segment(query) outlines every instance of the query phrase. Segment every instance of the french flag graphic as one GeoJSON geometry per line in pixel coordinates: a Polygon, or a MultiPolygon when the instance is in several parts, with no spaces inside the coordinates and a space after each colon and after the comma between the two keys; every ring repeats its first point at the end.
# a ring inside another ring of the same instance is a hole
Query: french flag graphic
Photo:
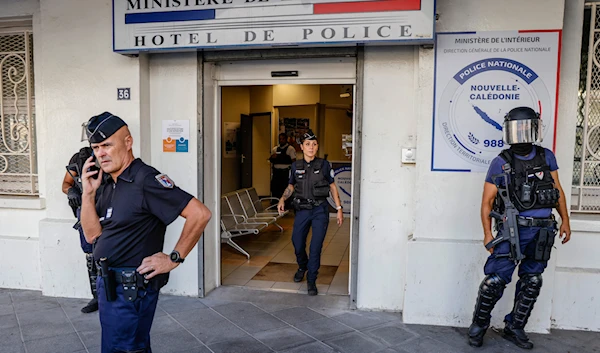
{"type": "Polygon", "coordinates": [[[311,2],[304,0],[270,0],[266,2],[251,2],[240,4],[234,6],[225,4],[213,9],[209,9],[173,11],[164,11],[133,13],[125,14],[125,24],[157,23],[232,19],[257,18],[281,18],[287,16],[312,15],[333,15],[338,14],[410,11],[421,11],[421,0],[331,0],[323,1],[315,0],[311,2]]]}

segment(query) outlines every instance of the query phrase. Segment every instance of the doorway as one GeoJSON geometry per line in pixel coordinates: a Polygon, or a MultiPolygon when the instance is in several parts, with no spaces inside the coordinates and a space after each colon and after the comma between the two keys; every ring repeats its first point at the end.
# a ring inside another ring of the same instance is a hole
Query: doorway
{"type": "MultiPolygon", "coordinates": [[[[261,258],[251,256],[251,252],[260,250],[247,251],[236,243],[264,235],[262,228],[257,234],[246,234],[224,239],[222,210],[230,213],[228,204],[221,197],[241,187],[241,180],[228,183],[227,189],[222,179],[241,174],[228,168],[224,156],[227,152],[224,138],[227,128],[231,137],[236,126],[225,126],[223,111],[237,104],[246,107],[245,111],[230,112],[229,115],[237,118],[241,129],[241,115],[270,112],[271,129],[269,138],[258,139],[270,148],[275,146],[279,129],[280,113],[287,114],[285,108],[310,107],[315,115],[335,111],[346,114],[346,119],[350,119],[351,133],[337,143],[323,135],[319,137],[321,157],[325,154],[324,144],[332,143],[341,148],[345,144],[343,163],[360,164],[360,151],[352,151],[352,140],[356,141],[355,130],[359,130],[361,122],[362,90],[355,85],[362,75],[364,55],[359,49],[357,56],[349,55],[327,58],[221,61],[211,55],[206,62],[199,56],[202,75],[202,108],[199,112],[202,116],[202,124],[199,128],[199,138],[204,146],[200,165],[205,172],[199,180],[199,184],[203,191],[203,199],[213,212],[213,217],[206,229],[202,239],[199,278],[201,295],[205,295],[215,288],[224,284],[226,277],[224,272],[232,270],[222,266],[221,255],[223,249],[227,248],[238,256],[250,255],[250,259],[245,257],[244,264],[251,266],[261,258]],[[337,85],[336,99],[345,99],[343,103],[321,104],[320,85],[329,86],[337,85]],[[300,96],[316,98],[308,101],[290,101],[296,91],[304,89],[309,86],[317,86],[316,93],[300,96]],[[223,97],[229,96],[235,91],[242,98],[230,104],[223,104],[223,97]],[[295,77],[284,77],[273,73],[293,72],[295,77]],[[355,116],[348,116],[348,101],[355,116]]],[[[272,165],[263,157],[256,158],[255,148],[257,139],[253,129],[252,142],[253,147],[252,190],[258,199],[270,195],[269,181],[272,165]],[[263,164],[262,168],[253,167],[259,162],[263,164]],[[255,177],[260,172],[270,175],[255,177]]],[[[349,257],[349,279],[344,282],[344,294],[350,289],[350,298],[354,303],[356,298],[358,239],[358,219],[349,218],[344,225],[350,229],[349,254],[341,257],[349,257]]],[[[345,190],[356,195],[342,200],[348,218],[352,210],[357,210],[359,191],[358,183],[351,182],[359,179],[360,168],[345,167],[336,172],[347,184],[345,190]]],[[[290,214],[277,222],[285,232],[287,228],[291,232],[293,221],[290,214]]],[[[270,224],[267,230],[274,237],[281,238],[282,233],[276,225],[270,224]]],[[[321,120],[318,125],[310,125],[329,131],[325,121],[321,120]]],[[[264,207],[269,207],[268,201],[263,200],[264,207]]],[[[242,160],[237,160],[235,165],[240,166],[242,160]]],[[[243,210],[238,209],[236,214],[242,214],[243,210]]],[[[265,114],[257,119],[267,119],[265,114]]],[[[281,289],[281,291],[295,291],[292,289],[281,289]]],[[[288,116],[300,119],[304,117],[288,116]]],[[[337,225],[329,230],[335,230],[337,225]]]]}
{"type": "MultiPolygon", "coordinates": [[[[277,214],[275,206],[279,197],[278,189],[273,187],[274,175],[284,171],[289,174],[289,165],[271,164],[270,157],[282,145],[291,160],[303,158],[298,139],[310,128],[319,138],[319,148],[318,157],[327,159],[331,163],[340,196],[346,211],[344,224],[340,227],[336,224],[336,211],[330,206],[330,223],[324,241],[317,284],[321,295],[348,295],[350,266],[350,193],[352,158],[353,85],[333,84],[322,85],[278,84],[254,86],[225,86],[220,88],[220,102],[222,133],[221,176],[221,216],[220,281],[222,285],[243,287],[262,290],[295,293],[307,293],[306,279],[299,283],[292,281],[297,268],[296,259],[291,238],[295,212],[291,209],[283,216],[277,214]],[[285,136],[285,143],[279,144],[279,136],[285,136]]],[[[306,244],[309,248],[312,231],[306,244]]]]}

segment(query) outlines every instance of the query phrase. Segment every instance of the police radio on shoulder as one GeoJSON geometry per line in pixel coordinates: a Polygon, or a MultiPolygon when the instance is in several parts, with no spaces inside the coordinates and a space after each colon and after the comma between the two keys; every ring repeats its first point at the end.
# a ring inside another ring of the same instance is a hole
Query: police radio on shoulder
{"type": "Polygon", "coordinates": [[[181,257],[181,256],[179,252],[175,250],[173,250],[170,255],[170,260],[175,263],[183,263],[185,259],[181,257]]]}

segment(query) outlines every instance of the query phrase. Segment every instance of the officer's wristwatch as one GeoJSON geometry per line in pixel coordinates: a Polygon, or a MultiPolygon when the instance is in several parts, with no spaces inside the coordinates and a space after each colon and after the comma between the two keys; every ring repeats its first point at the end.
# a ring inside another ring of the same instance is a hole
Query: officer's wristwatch
{"type": "Polygon", "coordinates": [[[179,263],[183,263],[185,259],[181,257],[180,253],[178,251],[174,250],[173,250],[170,255],[170,259],[172,262],[179,263]]]}

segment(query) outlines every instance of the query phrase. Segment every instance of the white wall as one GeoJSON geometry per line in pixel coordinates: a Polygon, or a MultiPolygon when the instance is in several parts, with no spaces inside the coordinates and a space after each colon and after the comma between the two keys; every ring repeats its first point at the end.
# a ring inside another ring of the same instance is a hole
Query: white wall
{"type": "Polygon", "coordinates": [[[401,147],[415,143],[409,140],[417,132],[417,105],[414,99],[414,88],[411,83],[415,82],[416,74],[415,47],[399,47],[365,48],[365,75],[362,141],[361,197],[359,239],[357,307],[365,309],[401,310],[403,306],[406,269],[406,245],[408,237],[414,229],[414,204],[415,166],[401,164],[401,147]],[[398,82],[409,83],[404,85],[398,82]]]}
{"type": "Polygon", "coordinates": [[[3,0],[1,4],[2,8],[2,12],[0,14],[0,18],[10,17],[14,17],[31,16],[39,9],[40,0],[3,0]]]}
{"type": "MultiPolygon", "coordinates": [[[[150,60],[150,99],[152,160],[146,162],[172,178],[178,186],[194,196],[198,195],[197,179],[198,175],[197,166],[197,103],[197,57],[195,53],[163,54],[151,55],[150,60]],[[189,153],[170,153],[162,152],[162,120],[188,120],[190,128],[189,153]]],[[[186,257],[186,261],[171,273],[169,283],[161,292],[183,295],[198,296],[198,254],[196,246],[191,253],[186,257]]],[[[164,252],[170,253],[178,240],[185,220],[180,217],[168,227],[165,238],[164,252]]]]}

